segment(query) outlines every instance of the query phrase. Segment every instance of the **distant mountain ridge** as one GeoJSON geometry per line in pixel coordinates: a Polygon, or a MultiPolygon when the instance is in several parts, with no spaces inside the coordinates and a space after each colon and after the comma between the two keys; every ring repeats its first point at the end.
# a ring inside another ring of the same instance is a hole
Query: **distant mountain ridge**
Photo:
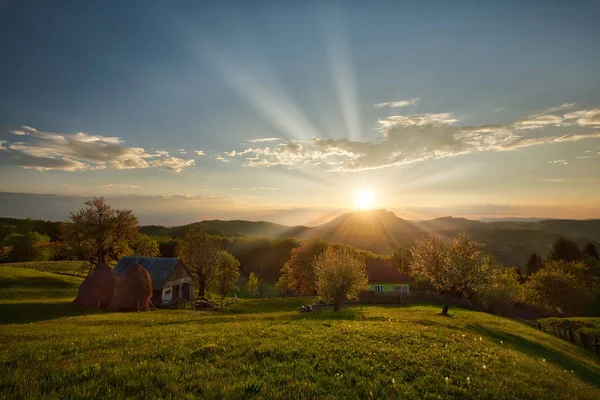
{"type": "MultiPolygon", "coordinates": [[[[433,233],[448,237],[464,232],[475,240],[482,242],[486,245],[485,250],[495,256],[500,262],[511,265],[524,265],[530,254],[534,251],[545,257],[554,241],[561,236],[569,237],[581,246],[589,242],[600,242],[600,219],[582,220],[571,220],[549,219],[534,221],[497,221],[487,222],[451,217],[444,217],[420,221],[405,220],[385,209],[343,213],[330,221],[314,227],[298,226],[289,226],[263,221],[258,222],[235,220],[231,221],[211,220],[178,227],[169,228],[159,227],[165,230],[163,236],[183,237],[188,228],[201,225],[207,232],[231,237],[242,236],[295,237],[301,239],[321,237],[331,242],[342,243],[381,254],[390,253],[399,246],[410,246],[420,236],[426,233],[433,233]]],[[[156,228],[142,227],[142,232],[156,235],[156,228]]]]}

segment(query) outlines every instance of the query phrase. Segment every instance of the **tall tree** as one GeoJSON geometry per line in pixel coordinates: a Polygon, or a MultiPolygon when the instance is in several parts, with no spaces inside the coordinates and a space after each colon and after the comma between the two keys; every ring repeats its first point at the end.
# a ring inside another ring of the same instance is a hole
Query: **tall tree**
{"type": "Polygon", "coordinates": [[[556,261],[561,260],[567,262],[576,261],[581,259],[581,253],[576,243],[564,237],[560,237],[553,243],[548,259],[556,261]]]}
{"type": "Polygon", "coordinates": [[[248,283],[247,285],[248,291],[251,296],[254,296],[258,287],[258,279],[255,274],[251,272],[248,279],[248,283]]]}
{"type": "Polygon", "coordinates": [[[240,263],[233,255],[226,251],[220,250],[218,253],[218,264],[215,273],[214,281],[217,289],[223,299],[231,290],[236,290],[236,282],[239,277],[239,271],[240,263]]]}
{"type": "Polygon", "coordinates": [[[600,259],[600,255],[599,255],[597,247],[592,243],[587,243],[583,248],[583,256],[593,258],[597,260],[600,259]]]}
{"type": "MultiPolygon", "coordinates": [[[[441,293],[457,295],[463,295],[467,291],[472,291],[488,277],[489,270],[482,267],[483,261],[482,244],[474,241],[464,234],[446,241],[437,236],[427,235],[417,240],[415,245],[411,249],[412,260],[411,270],[418,279],[428,282],[441,293]]],[[[447,316],[449,304],[444,304],[442,314],[447,316]]]]}
{"type": "Polygon", "coordinates": [[[214,273],[220,262],[219,245],[219,239],[200,231],[189,231],[184,239],[178,243],[177,250],[177,255],[186,265],[198,283],[198,296],[203,299],[207,286],[211,284],[214,278],[214,273]]]}
{"type": "Polygon", "coordinates": [[[529,258],[526,264],[526,273],[527,275],[531,275],[535,273],[542,268],[543,264],[543,262],[541,256],[535,252],[533,252],[529,258]]]}
{"type": "Polygon", "coordinates": [[[290,258],[287,263],[288,273],[288,278],[289,285],[293,287],[301,293],[307,295],[313,295],[316,291],[316,276],[313,261],[327,249],[329,245],[324,239],[313,239],[302,243],[300,247],[296,248],[291,251],[290,258]]]}
{"type": "Polygon", "coordinates": [[[360,291],[367,289],[368,281],[365,266],[365,261],[354,254],[346,247],[338,248],[329,247],[322,253],[315,258],[313,262],[316,278],[316,287],[318,295],[327,301],[333,301],[334,305],[334,311],[339,311],[341,302],[344,299],[356,298],[360,291]]]}
{"type": "Polygon", "coordinates": [[[63,224],[62,229],[62,237],[65,243],[70,247],[82,258],[96,265],[109,263],[118,260],[122,255],[131,254],[131,246],[138,237],[138,219],[131,210],[114,209],[108,205],[103,197],[94,197],[93,199],[85,202],[85,208],[70,214],[71,223],[63,224]]]}
{"type": "Polygon", "coordinates": [[[409,247],[398,247],[392,254],[392,260],[399,271],[407,275],[411,274],[410,273],[410,266],[412,259],[411,253],[409,247]]]}
{"type": "Polygon", "coordinates": [[[0,261],[1,261],[8,257],[12,251],[13,250],[12,246],[4,246],[0,247],[0,261]]]}

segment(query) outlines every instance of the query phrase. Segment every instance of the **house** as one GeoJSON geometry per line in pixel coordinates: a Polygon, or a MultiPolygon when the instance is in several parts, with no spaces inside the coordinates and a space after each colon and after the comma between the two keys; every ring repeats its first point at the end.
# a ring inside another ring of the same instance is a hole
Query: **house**
{"type": "Polygon", "coordinates": [[[368,279],[368,292],[372,292],[386,294],[410,294],[410,278],[406,275],[402,273],[396,268],[392,264],[389,260],[379,258],[377,259],[367,260],[366,267],[368,279]]]}
{"type": "Polygon", "coordinates": [[[151,300],[152,304],[157,307],[163,306],[179,300],[193,300],[194,289],[193,280],[191,273],[180,259],[176,258],[142,257],[128,256],[120,259],[113,271],[117,277],[125,271],[135,263],[139,264],[147,271],[151,278],[153,294],[151,300]]]}

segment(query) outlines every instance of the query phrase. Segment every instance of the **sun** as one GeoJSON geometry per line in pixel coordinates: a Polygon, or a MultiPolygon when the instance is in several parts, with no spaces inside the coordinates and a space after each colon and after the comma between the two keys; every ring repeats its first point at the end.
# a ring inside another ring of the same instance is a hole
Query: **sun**
{"type": "Polygon", "coordinates": [[[372,191],[367,189],[363,189],[355,192],[354,204],[356,208],[363,209],[369,209],[373,208],[374,204],[374,195],[372,191]]]}

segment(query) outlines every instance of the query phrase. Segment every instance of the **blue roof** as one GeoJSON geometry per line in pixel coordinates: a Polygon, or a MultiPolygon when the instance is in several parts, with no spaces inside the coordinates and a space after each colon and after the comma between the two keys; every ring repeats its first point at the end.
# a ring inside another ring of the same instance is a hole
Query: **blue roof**
{"type": "Polygon", "coordinates": [[[142,266],[147,271],[151,278],[152,282],[152,286],[154,290],[160,290],[171,274],[182,260],[178,258],[142,257],[130,256],[121,258],[113,270],[116,276],[118,276],[125,271],[136,262],[142,266]]]}

